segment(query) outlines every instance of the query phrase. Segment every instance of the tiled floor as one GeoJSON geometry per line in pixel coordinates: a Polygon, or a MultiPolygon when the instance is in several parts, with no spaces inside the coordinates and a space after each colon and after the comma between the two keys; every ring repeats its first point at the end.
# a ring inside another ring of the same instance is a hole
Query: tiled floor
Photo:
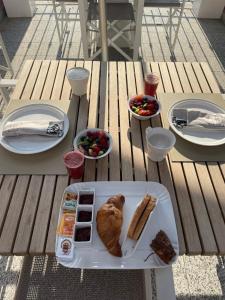
{"type": "MultiPolygon", "coordinates": [[[[56,289],[51,288],[56,285],[55,280],[59,280],[57,276],[57,269],[59,278],[65,278],[67,274],[65,269],[59,266],[54,263],[54,268],[48,266],[47,259],[36,257],[31,261],[31,265],[29,265],[23,257],[0,257],[0,300],[13,300],[20,272],[22,270],[20,290],[19,294],[27,295],[27,297],[17,298],[19,300],[27,299],[32,300],[37,298],[33,297],[38,289],[45,290],[47,294],[45,298],[38,298],[39,300],[52,299],[60,299],[60,289],[62,289],[64,285],[59,284],[56,289]],[[48,286],[51,282],[51,275],[54,279],[52,286],[48,286]]],[[[204,257],[196,256],[192,257],[182,256],[174,266],[173,270],[176,293],[178,300],[225,300],[225,260],[219,257],[204,257]]],[[[71,270],[68,270],[68,278],[66,278],[66,283],[72,291],[74,289],[72,288],[74,277],[79,276],[79,270],[74,270],[74,274],[71,274],[71,270]]],[[[125,300],[119,297],[113,300],[125,300]]],[[[84,298],[80,299],[74,298],[80,300],[87,300],[84,298]]],[[[92,300],[98,299],[93,296],[92,300]]],[[[74,299],[72,294],[70,299],[74,299]]],[[[55,261],[52,257],[50,260],[55,261]]],[[[113,299],[103,299],[106,300],[111,300],[113,299]]],[[[134,299],[137,300],[144,300],[142,299],[134,299]]]]}
{"type": "MultiPolygon", "coordinates": [[[[185,10],[184,17],[179,35],[178,42],[175,51],[175,58],[171,56],[164,29],[161,25],[166,19],[166,10],[146,9],[143,21],[142,38],[142,45],[140,53],[140,58],[146,61],[207,61],[214,73],[220,85],[222,92],[225,92],[225,27],[223,23],[217,20],[200,20],[195,19],[189,5],[185,10]]],[[[59,49],[58,39],[54,17],[52,10],[52,6],[49,1],[36,1],[37,9],[33,18],[13,19],[6,18],[0,25],[0,29],[11,59],[15,73],[18,77],[23,64],[26,59],[57,59],[61,58],[66,59],[83,59],[82,47],[80,39],[81,36],[79,22],[70,22],[65,37],[62,49],[59,49]]],[[[177,299],[200,300],[204,299],[215,300],[220,300],[225,299],[225,263],[222,258],[212,257],[190,257],[184,256],[179,258],[178,262],[174,267],[174,275],[177,299]]],[[[5,299],[9,300],[13,299],[15,289],[23,258],[18,257],[10,258],[0,258],[0,299],[5,299]]],[[[114,56],[110,58],[115,60],[119,56],[114,56]]]]}
{"type": "MultiPolygon", "coordinates": [[[[207,61],[212,69],[221,87],[222,91],[225,91],[225,75],[224,71],[225,63],[225,26],[221,21],[215,20],[197,20],[192,13],[191,6],[187,4],[187,9],[185,9],[184,16],[175,51],[175,58],[171,57],[171,53],[169,49],[164,28],[161,24],[166,23],[167,9],[145,9],[145,15],[143,19],[142,40],[142,45],[140,53],[140,58],[146,61],[168,61],[172,60],[181,61],[207,61]]],[[[53,13],[53,9],[50,1],[36,1],[37,10],[33,18],[5,19],[0,25],[0,29],[2,34],[16,73],[17,74],[25,60],[30,58],[51,59],[56,58],[73,59],[83,59],[83,54],[81,42],[81,35],[79,21],[69,22],[68,29],[65,35],[64,42],[60,52],[59,46],[56,25],[53,13]]],[[[67,8],[70,12],[71,17],[76,17],[77,7],[72,7],[68,5],[67,8]]],[[[112,55],[111,60],[118,59],[118,56],[112,55]]]]}

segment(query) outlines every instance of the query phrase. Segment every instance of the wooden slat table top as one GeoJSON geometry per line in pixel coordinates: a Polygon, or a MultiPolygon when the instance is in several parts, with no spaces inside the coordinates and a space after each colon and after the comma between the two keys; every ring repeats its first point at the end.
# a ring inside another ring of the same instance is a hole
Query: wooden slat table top
{"type": "MultiPolygon", "coordinates": [[[[143,75],[149,70],[160,74],[161,81],[157,91],[163,93],[220,93],[219,88],[210,69],[206,63],[174,63],[156,62],[152,63],[126,62],[113,62],[103,63],[97,62],[71,61],[29,60],[25,64],[16,87],[11,98],[18,99],[67,99],[72,98],[77,103],[74,115],[76,122],[75,133],[88,127],[99,127],[109,131],[112,135],[114,143],[113,150],[109,156],[99,161],[86,161],[85,168],[84,181],[126,180],[158,181],[165,185],[170,192],[177,226],[180,248],[180,254],[194,255],[199,254],[211,255],[216,254],[225,255],[225,165],[221,163],[173,163],[168,159],[159,163],[154,163],[148,159],[146,152],[145,130],[147,126],[161,126],[160,117],[152,119],[152,121],[142,122],[130,117],[127,108],[127,98],[143,91],[143,75]],[[83,66],[90,70],[91,74],[88,86],[87,97],[80,98],[71,95],[71,89],[66,77],[66,70],[74,66],[83,66]]],[[[23,255],[54,254],[55,234],[62,192],[67,185],[73,181],[66,176],[7,176],[0,176],[0,255],[23,255]]]]}

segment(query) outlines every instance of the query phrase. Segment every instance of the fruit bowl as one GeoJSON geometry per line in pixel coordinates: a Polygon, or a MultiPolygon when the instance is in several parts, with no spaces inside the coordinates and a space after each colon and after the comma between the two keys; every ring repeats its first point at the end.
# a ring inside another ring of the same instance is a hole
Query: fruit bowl
{"type": "Polygon", "coordinates": [[[161,110],[161,106],[159,101],[155,98],[151,96],[145,95],[137,95],[128,100],[128,109],[132,115],[136,118],[140,120],[147,120],[159,114],[161,110]]]}
{"type": "Polygon", "coordinates": [[[112,138],[110,134],[103,130],[98,128],[93,128],[91,129],[87,129],[80,132],[78,134],[75,138],[73,143],[74,147],[74,149],[77,149],[84,154],[85,158],[90,159],[98,159],[102,158],[106,156],[111,152],[112,148],[112,138]]]}

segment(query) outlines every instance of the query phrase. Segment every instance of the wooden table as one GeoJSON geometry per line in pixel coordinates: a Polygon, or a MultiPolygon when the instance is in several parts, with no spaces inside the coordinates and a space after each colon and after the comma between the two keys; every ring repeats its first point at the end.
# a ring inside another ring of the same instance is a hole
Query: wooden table
{"type": "MultiPolygon", "coordinates": [[[[143,70],[151,70],[160,74],[162,79],[158,91],[177,93],[191,92],[220,93],[219,88],[207,64],[203,63],[166,63],[112,62],[107,63],[74,61],[26,61],[20,76],[19,81],[12,97],[18,99],[69,99],[71,95],[70,87],[65,75],[66,69],[76,66],[84,66],[90,70],[92,75],[89,82],[87,98],[75,99],[77,105],[73,115],[76,120],[76,133],[87,127],[99,127],[110,131],[114,141],[113,150],[107,158],[97,161],[86,161],[84,181],[107,180],[122,180],[159,181],[167,187],[170,193],[173,204],[178,232],[180,247],[180,254],[210,254],[225,255],[225,181],[225,164],[209,163],[173,163],[167,160],[157,164],[150,161],[146,154],[145,129],[151,122],[141,122],[129,116],[127,108],[127,98],[143,91],[143,70]]],[[[55,233],[61,197],[64,189],[69,182],[68,176],[15,176],[0,176],[0,255],[19,255],[54,254],[55,233]]],[[[152,126],[160,126],[160,117],[152,120],[152,126]]]]}

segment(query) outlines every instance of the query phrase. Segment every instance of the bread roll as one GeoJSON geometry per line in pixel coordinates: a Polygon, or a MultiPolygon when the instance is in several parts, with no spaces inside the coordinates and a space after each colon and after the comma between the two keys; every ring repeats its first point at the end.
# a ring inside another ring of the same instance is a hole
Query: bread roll
{"type": "Polygon", "coordinates": [[[128,233],[128,237],[132,239],[135,231],[135,227],[136,228],[139,221],[150,200],[149,196],[147,194],[142,201],[138,206],[134,214],[130,224],[129,226],[128,233]]]}
{"type": "Polygon", "coordinates": [[[134,240],[138,240],[144,228],[150,214],[154,208],[156,204],[156,199],[149,195],[146,195],[141,203],[137,208],[134,214],[131,222],[129,226],[128,233],[128,237],[134,240]]]}
{"type": "Polygon", "coordinates": [[[150,214],[154,208],[155,206],[155,199],[153,198],[151,198],[142,216],[141,217],[139,222],[135,229],[135,231],[133,237],[134,240],[138,240],[145,226],[150,214]]]}

